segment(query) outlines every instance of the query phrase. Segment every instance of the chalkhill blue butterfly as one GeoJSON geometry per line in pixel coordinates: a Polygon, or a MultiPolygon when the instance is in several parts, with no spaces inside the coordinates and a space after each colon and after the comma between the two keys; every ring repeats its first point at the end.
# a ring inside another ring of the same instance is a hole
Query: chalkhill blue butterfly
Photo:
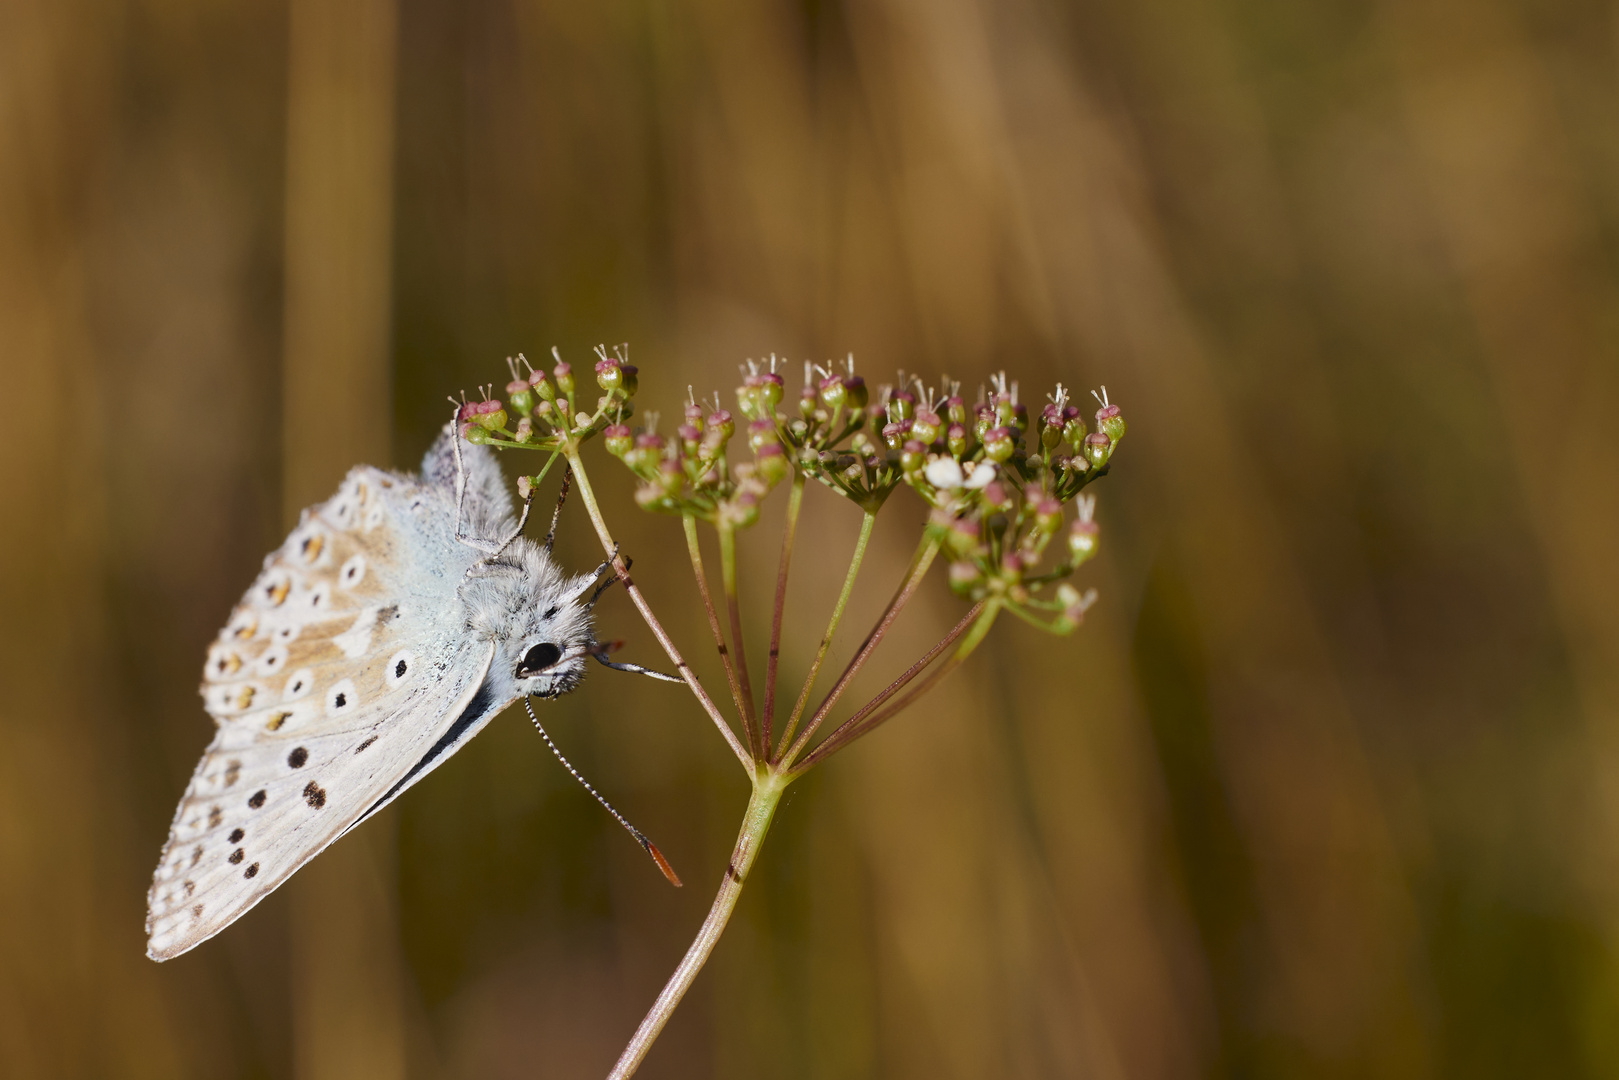
{"type": "MultiPolygon", "coordinates": [[[[519,520],[495,453],[457,437],[451,424],[426,453],[418,476],[363,466],[352,469],[333,498],[308,510],[241,599],[208,652],[200,693],[218,727],[179,804],[148,897],[148,956],[162,961],[186,952],[231,924],[321,851],[422,779],[519,697],[556,697],[578,685],[589,657],[604,661],[591,624],[593,575],[569,576],[552,561],[549,548],[521,536],[528,506],[519,520]]],[[[613,811],[676,882],[653,845],[613,811]]]]}

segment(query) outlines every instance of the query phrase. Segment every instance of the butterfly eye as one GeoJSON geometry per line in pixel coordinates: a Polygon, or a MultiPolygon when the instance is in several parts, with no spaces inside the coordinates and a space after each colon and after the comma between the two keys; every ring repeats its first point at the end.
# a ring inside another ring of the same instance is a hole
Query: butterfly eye
{"type": "Polygon", "coordinates": [[[555,664],[561,659],[562,653],[559,647],[551,643],[541,643],[533,646],[528,650],[518,667],[517,676],[524,677],[537,673],[555,664]]]}

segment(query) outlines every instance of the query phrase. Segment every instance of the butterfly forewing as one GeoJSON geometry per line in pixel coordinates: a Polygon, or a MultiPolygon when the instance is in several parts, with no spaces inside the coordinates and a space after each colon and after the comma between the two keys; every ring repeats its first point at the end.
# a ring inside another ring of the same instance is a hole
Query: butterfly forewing
{"type": "Polygon", "coordinates": [[[208,653],[201,694],[218,728],[180,803],[149,896],[149,954],[161,960],[184,952],[226,926],[399,788],[472,702],[489,668],[492,646],[441,632],[455,604],[456,560],[415,547],[454,544],[448,529],[402,528],[423,516],[453,514],[442,489],[378,469],[354,469],[335,497],[311,511],[271,557],[208,653]],[[437,575],[406,571],[425,564],[448,568],[437,575]]]}

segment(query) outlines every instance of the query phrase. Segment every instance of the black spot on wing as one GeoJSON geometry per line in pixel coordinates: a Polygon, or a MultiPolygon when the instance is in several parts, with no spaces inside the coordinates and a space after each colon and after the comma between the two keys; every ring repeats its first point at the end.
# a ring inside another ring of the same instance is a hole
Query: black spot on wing
{"type": "Polygon", "coordinates": [[[493,702],[493,692],[487,680],[478,690],[460,715],[446,732],[402,778],[397,782],[356,821],[363,820],[397,795],[402,788],[440,757],[456,748],[479,718],[490,709],[493,702]]]}

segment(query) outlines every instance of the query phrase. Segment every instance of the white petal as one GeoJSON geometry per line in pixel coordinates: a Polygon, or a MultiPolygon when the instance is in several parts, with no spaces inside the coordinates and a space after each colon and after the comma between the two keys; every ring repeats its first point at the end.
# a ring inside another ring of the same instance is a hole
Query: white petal
{"type": "Polygon", "coordinates": [[[985,487],[994,480],[996,473],[995,464],[982,460],[972,467],[971,473],[966,480],[964,486],[970,490],[978,490],[985,487]]]}
{"type": "Polygon", "coordinates": [[[960,464],[951,457],[937,456],[930,460],[925,469],[925,476],[934,487],[944,490],[955,490],[963,485],[963,473],[960,464]]]}

